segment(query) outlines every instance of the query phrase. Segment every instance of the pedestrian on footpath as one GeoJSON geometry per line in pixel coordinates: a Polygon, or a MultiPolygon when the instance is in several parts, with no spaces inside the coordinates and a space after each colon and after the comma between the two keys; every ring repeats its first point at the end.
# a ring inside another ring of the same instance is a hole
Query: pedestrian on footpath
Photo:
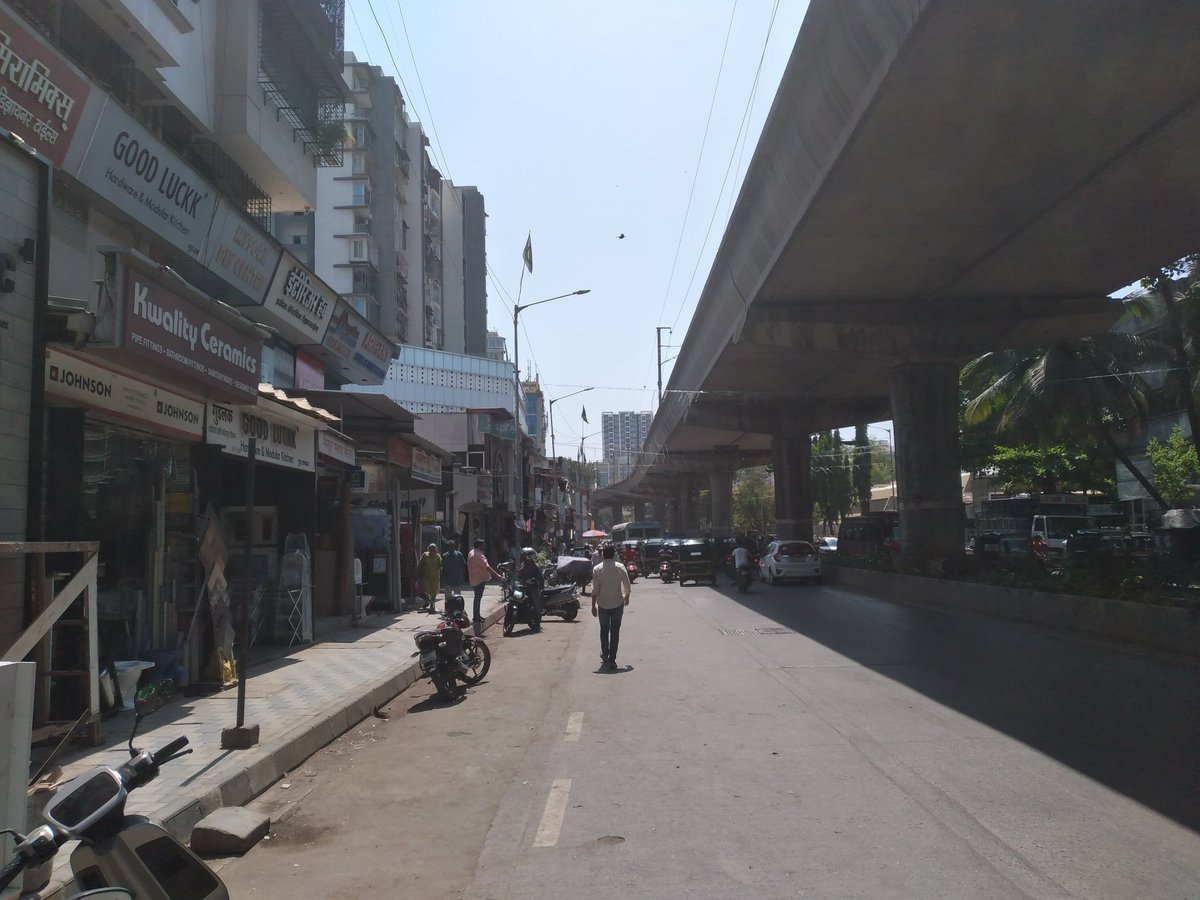
{"type": "Polygon", "coordinates": [[[626,567],[615,560],[615,547],[611,544],[605,544],[601,551],[602,561],[593,568],[592,593],[592,615],[599,618],[602,669],[615,672],[618,668],[616,660],[624,608],[629,604],[631,588],[626,567]]]}
{"type": "Polygon", "coordinates": [[[426,611],[431,612],[436,612],[436,602],[441,583],[442,559],[435,543],[430,543],[418,561],[417,566],[417,577],[420,583],[420,591],[427,599],[426,611]]]}
{"type": "MultiPolygon", "coordinates": [[[[458,549],[456,541],[450,539],[447,543],[447,548],[442,560],[442,577],[445,587],[445,594],[447,601],[452,594],[461,594],[461,588],[468,580],[466,559],[458,549]]],[[[446,605],[444,609],[448,611],[450,607],[446,605]]]]}
{"type": "Polygon", "coordinates": [[[503,576],[491,566],[484,552],[485,541],[478,538],[466,559],[468,578],[474,592],[473,605],[473,622],[477,635],[482,628],[481,602],[486,584],[491,579],[503,581],[503,576]]]}

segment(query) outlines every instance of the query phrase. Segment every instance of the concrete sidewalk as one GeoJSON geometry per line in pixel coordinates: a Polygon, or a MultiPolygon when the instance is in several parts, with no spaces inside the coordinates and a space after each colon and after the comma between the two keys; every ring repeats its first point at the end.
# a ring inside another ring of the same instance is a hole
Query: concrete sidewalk
{"type": "MultiPolygon", "coordinates": [[[[321,641],[292,650],[250,669],[246,697],[245,723],[260,726],[260,743],[249,750],[225,750],[220,747],[221,729],[236,724],[236,689],[200,697],[178,697],[143,722],[134,746],[155,749],[182,735],[188,737],[193,753],[169,762],[153,782],[130,795],[126,812],[149,816],[186,844],[194,824],[219,807],[243,805],[409,686],[419,676],[413,633],[431,627],[438,619],[423,612],[378,613],[324,635],[321,641]]],[[[129,758],[126,744],[133,721],[132,711],[104,721],[105,745],[64,757],[62,781],[98,765],[118,766],[129,758]]],[[[60,898],[72,879],[68,860],[74,843],[59,850],[50,884],[32,897],[60,898]]],[[[489,583],[481,606],[487,628],[504,615],[501,586],[489,583]]]]}

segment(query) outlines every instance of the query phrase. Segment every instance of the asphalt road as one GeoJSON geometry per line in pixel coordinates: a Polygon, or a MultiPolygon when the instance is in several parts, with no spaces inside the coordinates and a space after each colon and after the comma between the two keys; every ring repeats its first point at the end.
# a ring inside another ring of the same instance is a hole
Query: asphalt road
{"type": "Polygon", "coordinates": [[[662,585],[643,578],[626,613],[618,673],[599,673],[598,628],[589,615],[572,624],[548,620],[542,635],[504,639],[491,629],[494,663],[488,679],[454,707],[431,703],[426,682],[396,699],[387,719],[364,722],[258,801],[278,818],[270,840],[220,870],[234,897],[705,898],[770,897],[861,898],[1200,898],[1200,669],[1193,663],[1143,655],[1016,625],[895,605],[831,587],[755,587],[744,597],[728,587],[662,585]]]}

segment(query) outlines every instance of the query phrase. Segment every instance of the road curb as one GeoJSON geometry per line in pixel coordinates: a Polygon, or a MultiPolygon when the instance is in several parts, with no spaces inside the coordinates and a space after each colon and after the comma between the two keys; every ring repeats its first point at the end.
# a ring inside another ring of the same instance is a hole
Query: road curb
{"type": "MultiPolygon", "coordinates": [[[[314,723],[283,734],[260,750],[261,757],[249,763],[245,768],[234,772],[218,786],[199,798],[184,798],[161,814],[160,821],[164,828],[179,840],[186,842],[194,825],[211,812],[226,806],[241,806],[252,800],[319,750],[328,745],[372,714],[373,710],[388,703],[418,680],[420,674],[419,663],[414,659],[380,679],[358,697],[333,703],[314,723]]],[[[485,616],[484,631],[504,616],[504,605],[485,616]]]]}
{"type": "MultiPolygon", "coordinates": [[[[355,697],[341,699],[313,718],[314,722],[281,734],[250,751],[245,765],[230,772],[218,785],[207,787],[202,794],[183,797],[158,809],[152,817],[178,840],[187,845],[193,827],[206,816],[220,808],[242,806],[254,799],[313,755],[371,715],[374,709],[389,702],[413,684],[420,674],[419,663],[414,659],[400,665],[355,697]]],[[[62,900],[77,890],[72,879],[65,883],[52,883],[35,895],[42,900],[62,900]]],[[[503,618],[506,605],[502,603],[484,617],[484,632],[503,618]]]]}

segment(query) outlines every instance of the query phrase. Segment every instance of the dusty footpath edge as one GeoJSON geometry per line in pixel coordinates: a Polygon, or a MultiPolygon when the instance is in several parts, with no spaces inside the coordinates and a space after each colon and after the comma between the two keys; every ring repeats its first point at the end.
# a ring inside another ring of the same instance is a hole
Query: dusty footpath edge
{"type": "MultiPolygon", "coordinates": [[[[182,798],[161,815],[161,824],[173,836],[186,843],[195,824],[218,808],[245,805],[311,756],[372,714],[373,710],[396,697],[416,681],[420,672],[418,662],[414,659],[384,677],[362,695],[331,705],[314,723],[280,734],[255,753],[256,757],[244,767],[230,773],[219,786],[210,788],[200,797],[182,798]]],[[[503,618],[505,609],[502,605],[485,616],[484,630],[503,618]]]]}
{"type": "MultiPolygon", "coordinates": [[[[224,807],[242,806],[252,800],[315,753],[371,715],[373,710],[389,702],[413,684],[419,677],[419,663],[413,659],[395,668],[358,696],[346,698],[332,705],[322,714],[312,717],[311,722],[264,741],[254,750],[238,752],[249,753],[245,765],[230,771],[217,786],[209,787],[199,795],[184,796],[156,813],[155,818],[171,835],[186,844],[195,825],[211,812],[224,807]]],[[[50,900],[61,900],[75,891],[73,880],[65,883],[52,881],[41,892],[21,896],[50,900]]],[[[484,631],[504,616],[505,605],[501,604],[484,617],[484,631]]],[[[16,892],[3,892],[4,899],[17,896],[16,892]]]]}

